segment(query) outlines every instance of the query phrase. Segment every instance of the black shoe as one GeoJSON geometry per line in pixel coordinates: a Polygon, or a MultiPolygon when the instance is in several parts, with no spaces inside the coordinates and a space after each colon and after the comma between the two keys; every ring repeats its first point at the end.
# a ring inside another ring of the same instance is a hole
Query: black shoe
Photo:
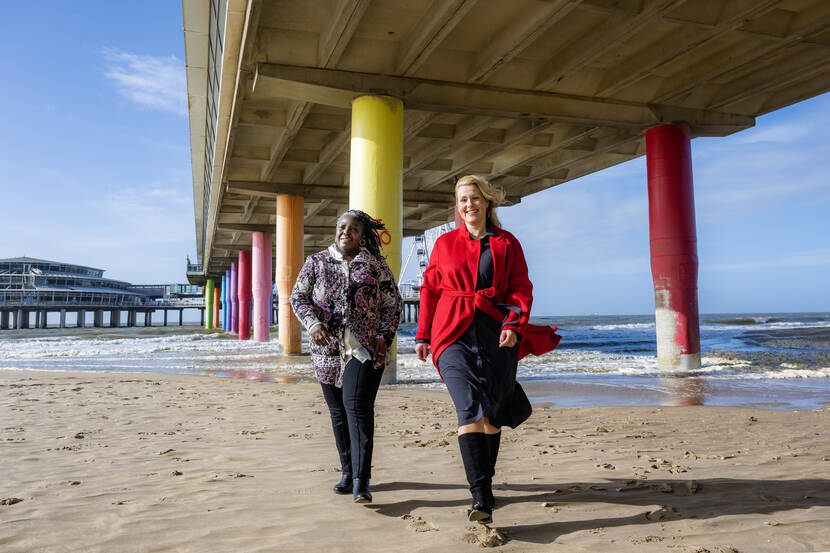
{"type": "Polygon", "coordinates": [[[347,494],[352,493],[353,487],[353,481],[352,476],[347,474],[343,474],[341,479],[338,483],[334,485],[333,490],[336,494],[347,494]]]}
{"type": "Polygon", "coordinates": [[[493,522],[492,513],[492,507],[478,502],[472,504],[472,508],[467,511],[469,522],[477,522],[481,524],[490,524],[493,522]]]}
{"type": "Polygon", "coordinates": [[[372,503],[372,495],[369,488],[369,479],[354,479],[354,483],[353,494],[355,503],[364,504],[372,503]]]}

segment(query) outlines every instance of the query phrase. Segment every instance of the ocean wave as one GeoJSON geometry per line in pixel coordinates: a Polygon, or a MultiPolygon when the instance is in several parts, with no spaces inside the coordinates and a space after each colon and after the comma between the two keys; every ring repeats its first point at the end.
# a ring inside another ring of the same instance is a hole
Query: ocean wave
{"type": "Polygon", "coordinates": [[[648,323],[642,322],[638,322],[636,323],[630,323],[608,324],[594,325],[589,328],[596,330],[609,330],[632,329],[636,329],[655,328],[655,322],[648,323]]]}

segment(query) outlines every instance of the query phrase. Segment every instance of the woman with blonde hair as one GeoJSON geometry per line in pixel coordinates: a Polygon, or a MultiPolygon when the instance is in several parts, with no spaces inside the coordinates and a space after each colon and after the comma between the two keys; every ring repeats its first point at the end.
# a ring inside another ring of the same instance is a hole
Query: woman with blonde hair
{"type": "Polygon", "coordinates": [[[470,175],[460,178],[455,187],[456,208],[465,224],[453,231],[446,233],[436,241],[420,292],[419,328],[416,337],[416,354],[424,362],[430,353],[455,405],[458,421],[458,442],[472,498],[472,506],[468,511],[468,520],[491,524],[494,504],[492,484],[499,448],[502,426],[516,427],[531,415],[531,405],[515,378],[518,359],[526,353],[540,354],[555,348],[558,338],[549,327],[537,327],[528,324],[532,298],[532,288],[523,251],[516,237],[502,228],[495,210],[503,200],[505,194],[480,176],[470,175]]]}

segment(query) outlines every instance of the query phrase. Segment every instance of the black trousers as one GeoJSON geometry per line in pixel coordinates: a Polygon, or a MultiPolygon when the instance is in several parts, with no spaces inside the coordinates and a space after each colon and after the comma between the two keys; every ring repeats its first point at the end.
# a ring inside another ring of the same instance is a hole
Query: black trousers
{"type": "Polygon", "coordinates": [[[374,423],[374,405],[383,370],[375,367],[372,360],[362,363],[353,357],[344,369],[342,389],[328,384],[321,384],[323,394],[329,410],[336,444],[340,458],[342,472],[360,479],[371,479],[371,466],[373,447],[374,423]]]}

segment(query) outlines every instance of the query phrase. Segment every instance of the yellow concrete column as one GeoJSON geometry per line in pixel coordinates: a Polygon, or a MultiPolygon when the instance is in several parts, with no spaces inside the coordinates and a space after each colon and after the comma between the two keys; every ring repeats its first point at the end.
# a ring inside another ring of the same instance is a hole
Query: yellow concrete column
{"type": "MultiPolygon", "coordinates": [[[[349,208],[362,210],[385,224],[388,231],[382,232],[383,252],[396,279],[400,273],[402,233],[403,105],[402,101],[391,96],[359,96],[352,103],[349,208]]],[[[389,355],[383,377],[383,383],[396,382],[396,342],[389,350],[389,355]]]]}
{"type": "Polygon", "coordinates": [[[278,195],[276,207],[276,266],[275,277],[278,293],[278,340],[286,354],[301,354],[301,326],[294,314],[289,302],[291,291],[304,260],[303,238],[304,220],[303,196],[278,195]]]}

